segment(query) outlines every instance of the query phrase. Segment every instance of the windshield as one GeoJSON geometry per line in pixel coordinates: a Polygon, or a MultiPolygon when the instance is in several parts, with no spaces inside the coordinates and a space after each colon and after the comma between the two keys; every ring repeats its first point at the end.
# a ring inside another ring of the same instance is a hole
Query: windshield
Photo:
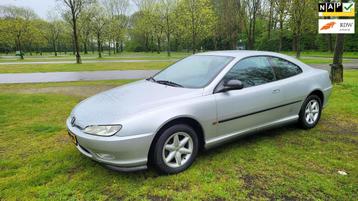
{"type": "Polygon", "coordinates": [[[169,83],[188,88],[201,88],[207,85],[233,58],[228,56],[219,56],[199,55],[195,55],[183,59],[170,66],[157,74],[153,77],[156,82],[161,83],[169,83]]]}

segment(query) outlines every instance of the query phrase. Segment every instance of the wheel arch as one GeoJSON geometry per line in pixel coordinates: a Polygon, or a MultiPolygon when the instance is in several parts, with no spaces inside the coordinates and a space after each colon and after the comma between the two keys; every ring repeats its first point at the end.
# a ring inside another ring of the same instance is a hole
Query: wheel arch
{"type": "Polygon", "coordinates": [[[171,119],[162,124],[159,128],[155,133],[155,135],[151,143],[149,152],[148,153],[148,163],[149,163],[153,160],[151,159],[154,149],[155,148],[153,148],[156,141],[159,137],[162,132],[166,129],[174,125],[179,124],[185,124],[193,128],[197,134],[198,135],[199,145],[199,150],[201,150],[204,148],[205,142],[205,137],[204,130],[202,126],[199,122],[199,121],[192,117],[186,116],[180,116],[171,119]]]}
{"type": "Polygon", "coordinates": [[[318,89],[313,89],[315,90],[312,90],[306,98],[310,96],[311,95],[317,95],[321,100],[321,104],[323,105],[325,100],[324,93],[323,94],[322,90],[318,89]]]}

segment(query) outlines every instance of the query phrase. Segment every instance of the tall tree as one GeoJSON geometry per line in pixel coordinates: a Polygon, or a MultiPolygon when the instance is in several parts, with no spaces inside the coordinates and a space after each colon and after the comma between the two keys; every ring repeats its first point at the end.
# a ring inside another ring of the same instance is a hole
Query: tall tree
{"type": "Polygon", "coordinates": [[[48,43],[52,45],[53,51],[55,56],[57,56],[58,48],[58,41],[61,33],[63,32],[64,28],[63,21],[59,20],[57,16],[52,13],[49,13],[48,16],[48,22],[42,24],[41,30],[40,30],[42,35],[48,42],[48,43]]]}
{"type": "Polygon", "coordinates": [[[268,0],[269,10],[268,20],[267,33],[268,34],[267,37],[270,41],[271,38],[271,30],[273,25],[274,11],[274,5],[275,1],[273,0],[268,0]]]}
{"type": "MultiPolygon", "coordinates": [[[[340,83],[343,82],[343,64],[342,64],[344,48],[344,34],[337,34],[336,38],[335,47],[334,51],[333,64],[331,64],[331,78],[332,82],[336,83],[340,83]]],[[[348,0],[342,0],[342,3],[348,2],[348,0]]]]}
{"type": "Polygon", "coordinates": [[[74,45],[76,56],[76,62],[77,64],[81,64],[82,63],[80,53],[79,39],[77,23],[79,17],[81,13],[85,6],[92,2],[91,0],[59,0],[57,1],[62,1],[66,8],[66,12],[70,14],[70,20],[72,27],[73,31],[73,35],[74,45]]]}
{"type": "Polygon", "coordinates": [[[248,49],[254,49],[255,40],[256,30],[256,23],[257,15],[259,11],[261,2],[261,0],[244,0],[246,11],[244,15],[246,15],[247,16],[242,16],[244,20],[245,18],[246,20],[245,22],[247,34],[248,39],[247,46],[248,49]]]}
{"type": "MultiPolygon", "coordinates": [[[[96,35],[98,52],[98,57],[100,58],[102,57],[103,41],[103,35],[107,30],[106,31],[106,26],[108,23],[108,17],[103,7],[99,4],[95,4],[93,7],[93,11],[95,14],[92,19],[92,27],[95,34],[96,35]]],[[[109,45],[110,47],[110,42],[109,45]]]]}
{"type": "Polygon", "coordinates": [[[87,8],[83,10],[81,15],[79,19],[78,20],[78,24],[79,36],[80,40],[83,45],[83,48],[84,54],[88,54],[88,46],[90,42],[90,39],[93,27],[92,29],[91,25],[92,25],[91,21],[92,19],[96,14],[92,8],[88,7],[87,8]]]}
{"type": "Polygon", "coordinates": [[[216,18],[211,1],[207,0],[181,0],[179,6],[179,8],[182,13],[180,21],[181,23],[181,28],[184,34],[189,34],[191,39],[191,44],[193,55],[197,50],[199,44],[205,39],[212,35],[217,18],[216,18]]]}
{"type": "Polygon", "coordinates": [[[134,0],[135,3],[139,9],[139,10],[135,16],[134,20],[135,22],[135,32],[139,33],[143,36],[144,40],[145,51],[154,51],[154,24],[153,26],[155,9],[156,0],[134,0]]]}
{"type": "Polygon", "coordinates": [[[316,10],[315,7],[317,5],[315,0],[292,0],[292,2],[290,10],[290,15],[291,19],[290,21],[292,29],[293,35],[293,48],[296,52],[296,57],[299,58],[301,53],[301,42],[302,34],[305,30],[305,28],[310,27],[315,27],[313,24],[313,20],[312,23],[308,23],[312,20],[316,18],[314,17],[317,16],[312,10],[316,10]]]}
{"type": "Polygon", "coordinates": [[[103,2],[105,7],[109,14],[111,19],[110,23],[114,26],[111,26],[111,31],[115,41],[115,48],[116,52],[119,52],[119,48],[123,52],[123,46],[124,36],[126,32],[128,26],[129,20],[127,16],[128,11],[130,6],[130,4],[129,0],[104,0],[103,2]]]}
{"type": "Polygon", "coordinates": [[[161,0],[161,13],[164,19],[165,28],[164,31],[166,35],[167,45],[167,55],[170,56],[171,56],[171,35],[173,31],[174,27],[174,18],[173,14],[177,1],[175,0],[161,0]]]}
{"type": "Polygon", "coordinates": [[[214,49],[218,49],[218,41],[225,44],[220,48],[228,49],[236,49],[237,45],[238,35],[241,31],[240,22],[240,17],[239,15],[241,7],[241,1],[235,0],[214,0],[214,8],[218,17],[216,25],[215,35],[214,40],[214,49]]]}
{"type": "Polygon", "coordinates": [[[20,58],[24,60],[23,45],[24,40],[28,39],[29,38],[25,36],[31,31],[32,21],[33,19],[37,18],[37,17],[33,10],[25,8],[13,6],[2,6],[0,9],[3,16],[3,17],[10,22],[5,24],[9,25],[8,30],[14,38],[16,50],[20,52],[20,58]]]}
{"type": "Polygon", "coordinates": [[[278,0],[280,1],[275,1],[275,6],[278,17],[279,27],[279,51],[283,50],[282,49],[283,38],[284,30],[284,24],[288,16],[288,11],[287,4],[288,6],[291,2],[291,0],[278,0]]]}

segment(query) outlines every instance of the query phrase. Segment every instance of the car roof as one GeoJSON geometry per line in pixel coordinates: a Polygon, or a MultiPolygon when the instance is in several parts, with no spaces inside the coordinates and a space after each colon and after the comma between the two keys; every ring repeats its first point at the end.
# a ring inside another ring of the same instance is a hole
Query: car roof
{"type": "Polygon", "coordinates": [[[195,54],[198,55],[210,55],[225,56],[229,56],[237,58],[241,58],[251,56],[266,55],[283,57],[287,55],[285,55],[278,53],[266,51],[245,50],[244,50],[228,50],[224,51],[212,51],[195,54]]]}
{"type": "Polygon", "coordinates": [[[194,55],[202,55],[221,56],[228,56],[235,57],[235,60],[239,60],[246,57],[255,56],[272,56],[282,58],[291,62],[299,66],[304,69],[308,70],[313,68],[306,64],[293,57],[283,54],[274,52],[266,51],[246,50],[226,50],[224,51],[213,51],[198,53],[194,55]]]}

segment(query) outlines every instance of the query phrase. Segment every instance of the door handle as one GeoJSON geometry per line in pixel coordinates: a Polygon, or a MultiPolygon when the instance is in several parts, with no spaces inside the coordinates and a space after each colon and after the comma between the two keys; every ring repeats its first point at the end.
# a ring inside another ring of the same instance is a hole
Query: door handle
{"type": "Polygon", "coordinates": [[[271,92],[274,94],[281,92],[280,91],[280,89],[276,89],[271,92]]]}

